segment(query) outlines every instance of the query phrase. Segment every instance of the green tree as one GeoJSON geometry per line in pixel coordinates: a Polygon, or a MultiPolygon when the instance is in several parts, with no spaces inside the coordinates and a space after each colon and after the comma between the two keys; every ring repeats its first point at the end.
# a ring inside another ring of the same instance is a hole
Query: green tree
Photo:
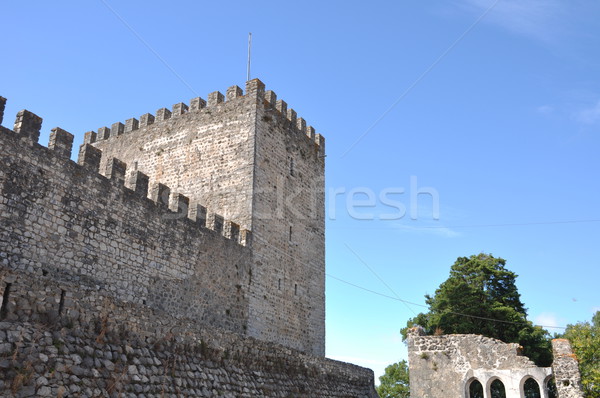
{"type": "Polygon", "coordinates": [[[380,376],[380,384],[377,388],[377,392],[380,398],[410,398],[409,383],[409,372],[406,360],[402,360],[402,361],[392,364],[386,367],[384,375],[380,376]]]}
{"type": "Polygon", "coordinates": [[[579,364],[584,392],[585,398],[600,398],[600,310],[592,318],[592,322],[580,322],[574,325],[567,325],[567,329],[561,337],[568,339],[571,343],[574,352],[579,362],[579,364]]]}
{"type": "Polygon", "coordinates": [[[527,313],[516,286],[517,275],[505,267],[506,261],[501,258],[496,258],[489,254],[482,254],[458,258],[451,268],[449,278],[440,285],[433,296],[425,295],[429,311],[408,320],[407,327],[400,331],[406,340],[408,328],[417,325],[423,326],[428,334],[442,333],[471,334],[478,334],[508,342],[519,343],[523,348],[523,353],[540,366],[550,366],[552,362],[551,346],[548,333],[540,327],[535,327],[527,318],[527,313]]]}

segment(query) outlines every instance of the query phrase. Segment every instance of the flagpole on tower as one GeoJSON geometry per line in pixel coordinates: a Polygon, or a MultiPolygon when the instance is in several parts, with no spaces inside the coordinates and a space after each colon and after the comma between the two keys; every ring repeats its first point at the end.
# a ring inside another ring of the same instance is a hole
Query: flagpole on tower
{"type": "Polygon", "coordinates": [[[250,79],[251,73],[251,54],[252,38],[252,34],[253,33],[249,32],[248,39],[248,53],[247,72],[247,81],[251,80],[250,79]]]}

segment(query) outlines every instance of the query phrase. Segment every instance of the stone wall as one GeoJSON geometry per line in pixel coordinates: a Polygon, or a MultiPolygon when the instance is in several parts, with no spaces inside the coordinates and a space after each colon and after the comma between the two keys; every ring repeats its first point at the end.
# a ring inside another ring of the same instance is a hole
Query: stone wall
{"type": "Polygon", "coordinates": [[[554,356],[553,367],[558,393],[561,398],[583,398],[581,382],[581,376],[579,371],[577,358],[573,352],[569,341],[565,339],[553,339],[552,345],[554,356]]]}
{"type": "MultiPolygon", "coordinates": [[[[106,168],[111,158],[118,158],[130,166],[130,172],[137,170],[149,176],[151,186],[161,183],[170,187],[173,192],[183,194],[190,198],[191,203],[203,205],[212,213],[217,213],[227,219],[236,221],[244,229],[252,229],[251,210],[253,191],[252,183],[254,162],[254,150],[255,100],[248,97],[236,97],[229,93],[227,103],[221,92],[210,93],[208,103],[201,98],[191,99],[191,106],[181,103],[173,105],[172,112],[165,108],[158,109],[155,116],[151,114],[142,115],[139,120],[132,118],[123,123],[113,123],[110,128],[106,127],[86,133],[86,141],[103,152],[101,171],[106,168]]],[[[233,90],[238,95],[239,91],[233,90]]]]}
{"type": "Polygon", "coordinates": [[[319,355],[325,355],[325,286],[324,143],[323,137],[319,135],[283,101],[278,100],[274,92],[268,91],[265,95],[258,93],[261,104],[257,109],[256,126],[256,153],[254,185],[261,189],[255,194],[253,206],[253,250],[255,256],[257,286],[250,296],[250,331],[252,336],[278,342],[296,348],[319,355]]]}
{"type": "MultiPolygon", "coordinates": [[[[138,168],[131,169],[119,159],[108,158],[91,145],[92,135],[88,134],[77,164],[69,159],[74,136],[59,128],[53,128],[48,149],[37,144],[42,119],[27,111],[21,111],[13,130],[0,127],[0,396],[94,397],[98,396],[175,397],[196,396],[261,397],[376,397],[371,370],[311,355],[270,342],[247,337],[249,321],[253,266],[261,260],[252,252],[251,233],[217,217],[203,218],[205,208],[179,194],[170,194],[168,186],[151,182],[138,168]],[[97,174],[101,163],[106,176],[97,174]]],[[[0,97],[0,120],[3,115],[4,99],[0,97]]],[[[306,324],[306,317],[289,321],[306,324]]]]}
{"type": "Polygon", "coordinates": [[[408,343],[411,397],[420,398],[469,397],[468,391],[471,383],[477,381],[481,383],[486,398],[491,397],[491,384],[498,379],[504,386],[507,398],[515,398],[524,397],[524,384],[529,379],[533,379],[539,386],[541,397],[548,398],[546,388],[547,384],[552,378],[552,368],[539,368],[526,357],[520,355],[518,344],[509,344],[479,335],[457,335],[423,336],[421,328],[415,328],[409,334],[408,343]]]}
{"type": "Polygon", "coordinates": [[[118,158],[130,166],[131,173],[141,171],[148,175],[153,186],[160,182],[169,186],[175,192],[189,197],[193,207],[198,203],[251,231],[253,235],[251,281],[248,287],[249,313],[248,335],[315,354],[324,355],[325,335],[324,151],[324,139],[271,91],[266,91],[262,82],[255,79],[246,83],[246,94],[237,86],[230,87],[224,95],[219,92],[208,94],[208,102],[201,98],[192,99],[189,106],[182,103],[173,105],[172,111],[161,107],[155,115],[147,114],[86,134],[86,142],[103,151],[102,170],[106,169],[112,158],[118,158]]]}
{"type": "Polygon", "coordinates": [[[484,398],[493,398],[499,396],[492,393],[492,383],[502,382],[507,398],[520,398],[528,396],[525,392],[532,385],[538,387],[541,398],[583,398],[577,361],[567,339],[552,339],[554,361],[551,368],[536,367],[534,363],[521,354],[520,345],[513,343],[508,343],[478,335],[455,335],[425,336],[422,328],[418,327],[409,330],[408,342],[411,397],[419,398],[470,397],[469,390],[471,383],[477,382],[481,383],[484,398]]]}
{"type": "Polygon", "coordinates": [[[169,211],[165,205],[146,199],[147,190],[140,189],[145,177],[138,173],[134,184],[138,191],[123,186],[124,171],[113,161],[109,179],[95,172],[100,154],[92,148],[83,148],[80,165],[69,160],[70,150],[64,152],[61,143],[73,137],[58,128],[52,133],[50,149],[31,143],[40,130],[36,130],[17,129],[0,134],[0,260],[4,267],[43,276],[48,275],[65,282],[98,286],[120,300],[167,311],[174,316],[198,319],[208,324],[244,334],[247,327],[248,311],[247,287],[250,268],[250,248],[199,225],[185,215],[169,211]]]}
{"type": "Polygon", "coordinates": [[[0,323],[0,397],[69,397],[362,397],[375,397],[372,371],[352,365],[304,354],[298,351],[215,328],[208,328],[194,320],[173,318],[168,313],[138,304],[118,301],[102,288],[57,281],[50,275],[33,275],[26,271],[13,272],[3,268],[0,272],[0,293],[2,297],[3,319],[0,323]]]}

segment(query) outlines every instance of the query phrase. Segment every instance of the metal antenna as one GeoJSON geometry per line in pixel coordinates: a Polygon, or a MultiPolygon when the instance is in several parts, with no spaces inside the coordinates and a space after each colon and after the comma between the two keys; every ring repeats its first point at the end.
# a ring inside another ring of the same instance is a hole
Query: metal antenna
{"type": "Polygon", "coordinates": [[[248,39],[248,53],[247,72],[247,81],[251,80],[250,79],[251,73],[251,54],[252,38],[252,34],[253,33],[249,32],[248,39]]]}

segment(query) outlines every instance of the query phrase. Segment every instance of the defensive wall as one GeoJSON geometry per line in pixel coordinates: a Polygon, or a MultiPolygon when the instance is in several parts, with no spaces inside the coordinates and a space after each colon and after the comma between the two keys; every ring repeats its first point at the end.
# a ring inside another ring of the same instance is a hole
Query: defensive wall
{"type": "MultiPolygon", "coordinates": [[[[13,130],[0,126],[0,392],[0,396],[125,396],[330,397],[375,397],[372,371],[299,351],[276,343],[248,337],[252,324],[253,272],[257,259],[252,250],[256,240],[241,221],[233,222],[152,178],[117,158],[106,156],[88,140],[80,149],[77,163],[70,160],[73,136],[60,128],[53,129],[47,149],[37,143],[42,120],[32,112],[20,111],[13,130]]],[[[6,101],[0,97],[0,123],[6,101]]]]}
{"type": "Polygon", "coordinates": [[[57,128],[52,132],[49,149],[36,144],[39,124],[33,115],[25,111],[20,113],[15,132],[3,131],[0,149],[0,257],[4,265],[16,271],[25,271],[42,276],[48,274],[66,281],[96,285],[112,293],[115,298],[169,312],[172,316],[194,318],[211,325],[243,333],[248,319],[247,289],[250,266],[249,246],[244,246],[251,235],[246,231],[237,232],[235,224],[229,222],[216,231],[203,227],[197,218],[188,219],[189,199],[177,194],[178,209],[187,213],[179,214],[168,209],[169,187],[157,184],[156,202],[148,198],[148,178],[140,172],[125,186],[125,164],[113,158],[105,176],[97,173],[102,152],[88,145],[82,146],[78,164],[70,160],[70,144],[73,138],[69,133],[57,128]],[[224,236],[233,234],[234,240],[224,236]]]}

